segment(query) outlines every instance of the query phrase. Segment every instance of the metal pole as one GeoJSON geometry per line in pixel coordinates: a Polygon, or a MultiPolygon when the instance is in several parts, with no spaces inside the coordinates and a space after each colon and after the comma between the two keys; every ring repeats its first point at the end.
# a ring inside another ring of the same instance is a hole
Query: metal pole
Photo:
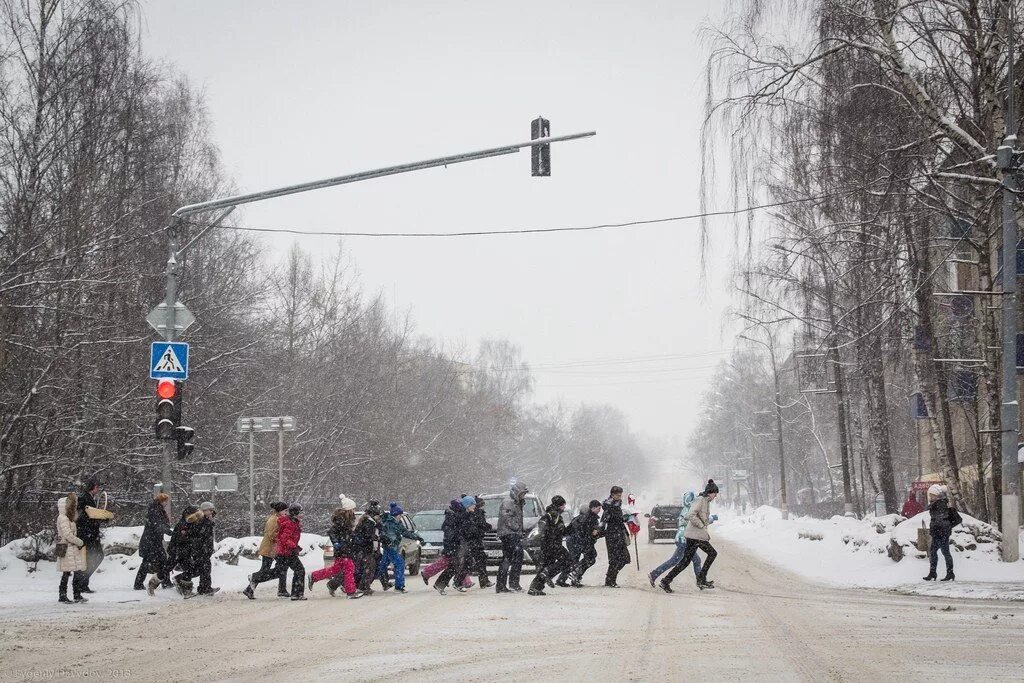
{"type": "Polygon", "coordinates": [[[397,174],[476,160],[518,152],[522,148],[595,136],[597,131],[545,138],[493,148],[393,166],[273,189],[218,199],[180,207],[172,216],[181,217],[194,213],[235,206],[293,194],[397,174]]]}
{"type": "Polygon", "coordinates": [[[278,430],[279,470],[279,500],[284,501],[284,477],[283,468],[284,446],[284,429],[283,420],[282,420],[278,430]]]}
{"type": "Polygon", "coordinates": [[[781,505],[782,516],[784,520],[788,519],[788,505],[786,479],[785,456],[783,438],[783,426],[781,396],[779,376],[776,360],[773,336],[772,343],[769,348],[771,357],[775,394],[777,433],[777,442],[780,461],[781,505]]]}
{"type": "MultiPolygon", "coordinates": [[[[175,336],[177,288],[178,263],[177,259],[178,245],[178,236],[177,221],[173,220],[167,229],[169,253],[165,274],[166,278],[165,301],[165,326],[164,337],[166,341],[174,341],[175,336]]],[[[173,441],[165,440],[162,444],[162,469],[161,474],[164,490],[170,492],[173,487],[172,470],[171,465],[175,446],[173,441]]]]}
{"type": "Polygon", "coordinates": [[[255,536],[255,488],[254,465],[254,455],[255,433],[252,422],[250,420],[249,445],[249,516],[250,536],[255,536]]]}
{"type": "Polygon", "coordinates": [[[1008,56],[1006,136],[997,152],[997,159],[1001,170],[1002,180],[1003,263],[1001,308],[1002,312],[1001,462],[1002,486],[1002,560],[1015,563],[1019,558],[1019,493],[1018,488],[1019,466],[1017,453],[1019,438],[1019,412],[1017,378],[1017,336],[1018,332],[1017,259],[1018,229],[1015,213],[1015,195],[1018,188],[1014,166],[1014,152],[1017,143],[1016,128],[1013,38],[1013,3],[1009,3],[1007,18],[1007,36],[1008,56]]]}

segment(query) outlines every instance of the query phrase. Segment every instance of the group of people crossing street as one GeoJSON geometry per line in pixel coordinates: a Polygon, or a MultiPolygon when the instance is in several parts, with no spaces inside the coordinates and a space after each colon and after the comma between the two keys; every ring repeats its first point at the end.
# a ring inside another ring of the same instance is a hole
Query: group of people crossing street
{"type": "MultiPolygon", "coordinates": [[[[404,538],[424,544],[423,538],[401,521],[405,510],[394,500],[385,507],[373,499],[358,514],[356,501],[342,493],[327,534],[334,557],[329,565],[308,574],[300,558],[304,508],[298,503],[271,502],[257,554],[262,566],[250,576],[242,595],[255,601],[259,585],[273,582],[278,596],[301,602],[317,583],[324,582],[331,597],[340,589],[350,600],[372,594],[375,582],[385,591],[406,592],[406,566],[401,547],[404,538]]],[[[423,582],[444,596],[451,587],[462,593],[477,585],[483,590],[492,586],[498,594],[525,591],[520,582],[529,532],[523,519],[528,487],[516,481],[498,507],[496,529],[489,521],[483,497],[462,495],[451,500],[444,514],[440,555],[436,561],[420,570],[423,582]],[[489,575],[485,536],[494,531],[500,543],[502,556],[494,582],[489,575]]],[[[525,593],[538,597],[555,587],[582,587],[584,575],[597,561],[599,540],[603,538],[608,560],[603,586],[618,589],[618,573],[631,562],[629,543],[639,528],[636,509],[623,506],[623,488],[614,485],[603,502],[595,499],[580,507],[577,515],[566,522],[566,498],[555,494],[539,519],[530,552],[537,570],[525,593]]],[[[133,588],[154,594],[158,587],[174,588],[185,598],[219,592],[212,584],[216,507],[210,502],[186,506],[173,527],[169,518],[170,495],[159,491],[150,502],[139,546],[140,563],[133,588]]],[[[671,581],[692,563],[699,589],[714,588],[707,574],[717,555],[707,528],[718,519],[710,510],[719,488],[711,479],[701,492],[684,494],[674,555],[647,575],[651,585],[672,593],[671,581]]],[[[75,602],[84,602],[97,553],[88,549],[94,540],[102,560],[99,523],[82,514],[83,500],[93,504],[100,483],[91,481],[80,496],[73,493],[59,500],[57,528],[61,602],[69,602],[67,590],[70,579],[75,602]]]]}

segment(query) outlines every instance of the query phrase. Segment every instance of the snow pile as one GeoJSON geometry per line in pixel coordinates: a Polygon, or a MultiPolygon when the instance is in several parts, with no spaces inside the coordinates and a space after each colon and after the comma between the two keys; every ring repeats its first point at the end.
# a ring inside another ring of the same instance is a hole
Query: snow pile
{"type": "MultiPolygon", "coordinates": [[[[0,610],[16,619],[19,611],[25,616],[60,615],[63,607],[56,604],[57,591],[60,575],[56,569],[52,531],[47,530],[31,536],[15,540],[0,548],[0,610]]],[[[115,613],[138,608],[140,603],[177,601],[182,599],[174,590],[159,590],[152,599],[143,591],[133,591],[133,583],[141,561],[137,549],[143,526],[130,527],[107,527],[103,531],[104,560],[91,581],[91,587],[98,592],[90,597],[90,613],[115,613]]],[[[239,591],[246,585],[248,575],[261,567],[257,552],[261,537],[223,538],[216,543],[212,564],[213,584],[227,591],[239,591]]],[[[300,556],[308,572],[324,566],[322,546],[330,543],[325,536],[303,533],[300,539],[300,556]]]]}
{"type": "MultiPolygon", "coordinates": [[[[837,586],[883,588],[918,594],[1024,600],[1024,561],[1011,564],[999,560],[1000,533],[990,525],[967,515],[951,536],[951,548],[957,580],[953,583],[926,582],[921,579],[928,571],[927,555],[916,548],[918,530],[923,523],[927,529],[929,517],[927,512],[908,520],[896,515],[859,519],[835,516],[828,520],[800,517],[783,520],[780,509],[762,505],[747,516],[729,517],[711,527],[712,535],[737,543],[770,563],[810,579],[837,586]]],[[[941,579],[946,569],[940,554],[938,571],[941,579]]]]}

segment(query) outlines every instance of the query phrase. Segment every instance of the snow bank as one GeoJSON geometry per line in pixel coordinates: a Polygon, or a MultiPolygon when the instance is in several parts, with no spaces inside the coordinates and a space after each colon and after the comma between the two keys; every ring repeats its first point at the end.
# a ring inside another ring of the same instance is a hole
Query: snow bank
{"type": "MultiPolygon", "coordinates": [[[[15,540],[0,548],[0,608],[10,617],[60,615],[67,609],[56,604],[57,588],[60,576],[56,569],[52,531],[45,531],[36,535],[15,540]]],[[[174,590],[159,590],[152,599],[145,591],[133,591],[134,577],[142,561],[137,551],[143,527],[132,527],[108,527],[103,530],[104,560],[91,581],[91,587],[98,592],[90,597],[90,613],[115,613],[144,607],[149,603],[182,600],[174,590]]],[[[239,590],[246,585],[248,574],[258,570],[261,564],[256,554],[261,537],[228,538],[216,542],[212,565],[213,584],[227,591],[239,590]]],[[[300,556],[308,572],[323,567],[322,546],[329,542],[325,536],[303,533],[300,539],[300,556]]]]}
{"type": "MultiPolygon", "coordinates": [[[[712,534],[737,543],[770,563],[812,580],[837,586],[891,589],[901,592],[942,596],[1024,600],[1024,561],[1008,564],[999,560],[999,531],[980,520],[964,515],[964,524],[956,528],[951,537],[951,548],[957,580],[953,582],[926,582],[921,579],[928,571],[927,555],[916,549],[917,531],[923,522],[927,528],[929,516],[927,512],[908,520],[896,515],[859,519],[836,516],[828,520],[800,517],[783,520],[780,509],[762,505],[747,516],[729,516],[712,527],[712,534]],[[900,562],[890,559],[903,553],[900,562]]],[[[939,566],[940,578],[944,572],[944,562],[940,555],[939,566]]]]}

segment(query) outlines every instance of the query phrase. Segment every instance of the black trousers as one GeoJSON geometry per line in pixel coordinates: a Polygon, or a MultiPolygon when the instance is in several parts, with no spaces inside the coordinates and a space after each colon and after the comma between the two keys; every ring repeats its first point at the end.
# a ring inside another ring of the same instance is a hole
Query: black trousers
{"type": "Polygon", "coordinates": [[[524,554],[521,536],[503,536],[501,539],[503,558],[498,570],[496,580],[498,589],[504,589],[508,587],[519,588],[524,554]]]}
{"type": "Polygon", "coordinates": [[[466,568],[469,556],[469,548],[464,542],[459,548],[456,554],[452,557],[451,561],[438,577],[435,583],[435,587],[438,586],[446,587],[451,583],[453,576],[457,579],[455,586],[461,586],[463,580],[468,572],[466,568]]]}
{"type": "Polygon", "coordinates": [[[280,564],[275,565],[275,558],[261,556],[261,568],[252,575],[252,580],[257,584],[277,578],[278,582],[278,593],[283,594],[287,593],[287,567],[282,568],[280,564]]]}
{"type": "Polygon", "coordinates": [[[150,574],[156,574],[160,581],[165,584],[169,582],[167,554],[161,546],[158,554],[153,554],[143,558],[136,575],[134,584],[135,588],[143,588],[146,576],[150,574]]]}
{"type": "Polygon", "coordinates": [[[85,577],[86,575],[84,571],[77,571],[75,572],[63,572],[59,586],[59,595],[66,598],[69,578],[72,580],[73,598],[80,598],[82,589],[85,585],[85,577]]]}
{"type": "MultiPolygon", "coordinates": [[[[466,573],[476,573],[481,586],[484,587],[490,583],[487,566],[487,558],[485,550],[482,546],[475,546],[470,548],[467,562],[466,573]]],[[[461,582],[457,582],[456,585],[461,585],[461,582]]]]}
{"type": "Polygon", "coordinates": [[[295,597],[304,595],[305,585],[305,569],[297,553],[296,554],[284,556],[278,556],[275,568],[278,574],[279,582],[284,582],[288,569],[293,570],[293,575],[291,587],[291,596],[295,597]]]}
{"type": "Polygon", "coordinates": [[[623,568],[631,562],[631,558],[628,547],[628,538],[625,536],[606,536],[606,544],[608,556],[608,567],[606,575],[606,583],[615,583],[619,572],[623,568]]]}
{"type": "Polygon", "coordinates": [[[542,589],[546,581],[551,580],[558,574],[563,574],[569,570],[569,554],[564,547],[559,547],[553,551],[543,553],[542,562],[531,584],[530,589],[535,590],[542,589]]]}
{"type": "Polygon", "coordinates": [[[357,585],[358,590],[365,592],[370,589],[372,583],[376,577],[376,572],[378,564],[374,562],[374,552],[365,550],[360,550],[353,553],[353,561],[356,569],[357,585]]]}
{"type": "Polygon", "coordinates": [[[668,573],[663,580],[664,583],[668,584],[691,563],[697,550],[701,550],[706,554],[706,558],[697,577],[697,583],[704,583],[707,579],[707,575],[710,568],[717,556],[717,552],[709,541],[690,539],[686,539],[686,543],[682,559],[668,573]]]}
{"type": "Polygon", "coordinates": [[[579,544],[570,540],[568,543],[569,565],[559,578],[560,580],[564,581],[570,578],[576,581],[580,581],[587,570],[596,563],[597,555],[597,551],[594,544],[579,544]]]}
{"type": "Polygon", "coordinates": [[[212,589],[212,564],[210,558],[198,558],[184,565],[184,571],[175,578],[184,581],[192,581],[195,577],[199,576],[199,585],[195,592],[200,593],[209,593],[212,589]]]}

